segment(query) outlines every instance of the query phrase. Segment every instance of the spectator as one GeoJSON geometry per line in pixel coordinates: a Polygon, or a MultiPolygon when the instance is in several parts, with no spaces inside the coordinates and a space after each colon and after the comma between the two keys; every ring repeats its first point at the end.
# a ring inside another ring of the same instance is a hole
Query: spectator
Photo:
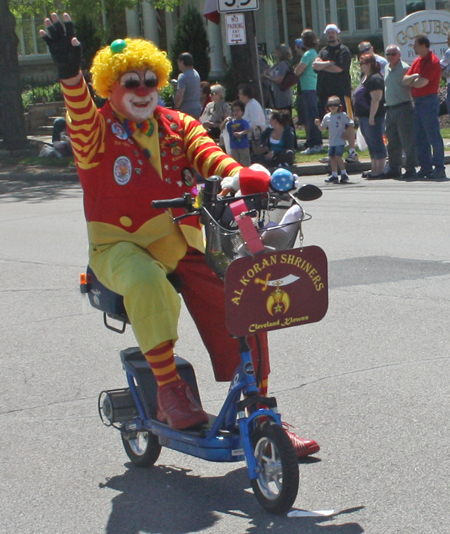
{"type": "Polygon", "coordinates": [[[449,47],[446,51],[440,62],[442,69],[442,77],[446,78],[447,89],[446,96],[446,100],[447,112],[450,118],[450,30],[447,34],[447,43],[449,47]]]}
{"type": "Polygon", "coordinates": [[[248,135],[251,130],[249,123],[243,118],[245,107],[244,103],[237,99],[232,105],[232,119],[230,118],[225,119],[223,126],[227,128],[230,140],[231,155],[233,159],[244,166],[251,166],[249,143],[248,135]]]}
{"type": "Polygon", "coordinates": [[[386,149],[383,138],[385,127],[385,111],[384,88],[384,80],[380,73],[380,67],[373,54],[367,53],[360,56],[360,64],[362,72],[361,84],[354,90],[355,116],[358,117],[361,130],[368,146],[371,160],[371,171],[363,173],[363,177],[370,179],[377,179],[385,177],[384,172],[386,157],[386,149]]]}
{"type": "Polygon", "coordinates": [[[200,77],[198,73],[194,68],[193,57],[189,52],[181,53],[178,59],[178,68],[180,71],[180,75],[178,76],[177,87],[174,99],[174,107],[180,111],[188,114],[197,119],[201,116],[202,106],[200,102],[200,96],[201,92],[200,87],[200,77]]]}
{"type": "Polygon", "coordinates": [[[258,59],[259,73],[261,82],[262,96],[263,100],[262,104],[264,108],[273,108],[271,88],[271,83],[269,79],[263,76],[264,72],[265,72],[271,68],[264,57],[264,52],[262,47],[258,44],[258,59]]]}
{"type": "Polygon", "coordinates": [[[238,87],[238,99],[245,104],[245,111],[243,117],[249,124],[251,128],[251,131],[249,135],[249,139],[259,135],[260,132],[266,128],[266,120],[264,111],[259,102],[254,98],[253,87],[249,84],[240,84],[238,87]]]}
{"type": "MultiPolygon", "coordinates": [[[[302,93],[300,81],[300,78],[298,78],[297,85],[297,92],[295,104],[296,109],[297,113],[297,125],[300,127],[305,127],[305,120],[304,105],[302,97],[302,93]]],[[[303,45],[303,39],[299,38],[295,40],[295,45],[294,49],[297,56],[301,60],[306,50],[303,45]]],[[[302,149],[310,148],[305,139],[305,143],[297,147],[302,149]]]]}
{"type": "Polygon", "coordinates": [[[358,44],[359,55],[369,53],[373,55],[380,66],[380,73],[384,78],[385,74],[385,69],[388,63],[388,61],[383,57],[375,53],[372,44],[368,41],[364,41],[358,44]]]}
{"type": "Polygon", "coordinates": [[[265,72],[264,77],[270,80],[273,96],[273,101],[274,107],[278,110],[284,109],[289,111],[291,113],[293,105],[293,91],[292,87],[288,89],[281,89],[280,85],[289,69],[290,69],[290,62],[292,59],[292,52],[289,46],[282,44],[276,47],[274,54],[277,60],[276,64],[267,71],[265,72]]]}
{"type": "Polygon", "coordinates": [[[414,51],[419,57],[414,60],[403,80],[404,84],[411,87],[414,104],[414,133],[416,150],[420,169],[416,176],[423,178],[442,179],[446,178],[444,162],[444,147],[439,124],[439,109],[440,105],[438,93],[441,75],[441,66],[438,58],[430,49],[430,42],[426,34],[418,34],[414,40],[414,51]]]}
{"type": "Polygon", "coordinates": [[[263,156],[253,156],[251,160],[255,163],[260,163],[270,169],[281,166],[288,167],[294,165],[295,155],[295,134],[291,124],[291,116],[288,110],[276,110],[271,113],[270,120],[270,126],[261,134],[261,140],[265,148],[263,156]]]}
{"type": "Polygon", "coordinates": [[[57,141],[61,141],[61,134],[66,134],[66,131],[67,123],[66,119],[62,117],[59,117],[54,120],[52,131],[52,144],[53,144],[57,141]]]}
{"type": "Polygon", "coordinates": [[[333,183],[339,183],[338,168],[341,172],[341,178],[340,183],[344,184],[350,182],[346,172],[345,163],[342,157],[345,145],[345,132],[349,129],[354,130],[354,123],[342,109],[342,104],[338,96],[335,95],[330,97],[327,103],[327,109],[329,112],[323,117],[322,121],[316,118],[315,124],[322,131],[328,129],[329,133],[329,153],[332,175],[324,182],[333,183]]]}
{"type": "Polygon", "coordinates": [[[403,78],[410,66],[401,60],[401,52],[399,47],[394,44],[386,47],[386,55],[388,62],[385,72],[386,130],[389,170],[385,176],[391,178],[414,178],[416,174],[415,167],[417,163],[413,129],[413,109],[411,97],[411,89],[402,83],[403,78]],[[401,177],[403,151],[406,155],[405,172],[401,177]]]}
{"type": "Polygon", "coordinates": [[[204,110],[206,106],[206,105],[212,101],[211,98],[210,92],[211,88],[210,83],[206,81],[202,81],[200,85],[201,88],[200,101],[202,108],[202,114],[204,110]]]}
{"type": "Polygon", "coordinates": [[[305,126],[307,139],[306,142],[306,149],[301,153],[307,155],[320,153],[322,150],[322,136],[321,132],[314,121],[319,118],[318,106],[316,89],[317,87],[317,72],[313,69],[312,65],[317,55],[316,48],[318,41],[317,37],[312,30],[307,29],[302,32],[301,38],[302,42],[302,47],[305,51],[300,62],[296,67],[294,71],[299,77],[303,107],[305,118],[305,126]]]}
{"type": "MultiPolygon", "coordinates": [[[[319,101],[319,112],[320,116],[324,115],[325,107],[329,97],[334,95],[338,96],[344,107],[343,109],[352,120],[353,118],[353,112],[351,100],[351,79],[350,74],[351,54],[348,48],[342,44],[339,38],[340,30],[336,24],[328,24],[325,28],[324,32],[328,44],[319,52],[318,57],[314,60],[313,65],[314,70],[318,72],[317,87],[317,94],[319,101]]],[[[349,154],[345,162],[358,162],[358,156],[355,150],[355,140],[354,131],[348,130],[345,134],[349,136],[346,140],[349,142],[349,154]]]]}
{"type": "Polygon", "coordinates": [[[212,138],[218,140],[221,132],[220,127],[223,122],[226,118],[231,116],[231,110],[229,105],[225,100],[225,88],[219,84],[211,86],[211,92],[210,92],[212,101],[207,104],[199,120],[212,138]]]}

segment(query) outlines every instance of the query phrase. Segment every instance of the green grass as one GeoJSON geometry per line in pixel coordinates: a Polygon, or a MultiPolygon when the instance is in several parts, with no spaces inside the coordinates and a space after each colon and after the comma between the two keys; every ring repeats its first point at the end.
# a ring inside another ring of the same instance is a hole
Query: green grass
{"type": "MultiPolygon", "coordinates": [[[[321,158],[327,156],[328,151],[326,148],[322,153],[318,154],[310,155],[301,155],[299,150],[296,154],[295,163],[318,163],[321,158]]],[[[369,158],[369,154],[368,150],[362,151],[356,150],[360,158],[369,158]]],[[[346,152],[344,154],[344,159],[348,156],[346,152]]]]}

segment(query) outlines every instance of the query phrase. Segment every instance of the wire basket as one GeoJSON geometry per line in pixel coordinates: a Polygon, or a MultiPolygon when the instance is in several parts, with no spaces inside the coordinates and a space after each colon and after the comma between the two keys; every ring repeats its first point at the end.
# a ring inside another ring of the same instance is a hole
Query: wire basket
{"type": "MultiPolygon", "coordinates": [[[[262,195],[258,202],[246,202],[254,224],[264,245],[264,252],[266,253],[293,248],[301,227],[301,223],[312,218],[303,211],[295,197],[288,194],[262,195]],[[292,222],[282,223],[287,211],[295,205],[299,206],[301,211],[298,219],[292,222]],[[256,207],[250,207],[253,203],[256,207]]],[[[203,206],[205,234],[206,238],[206,262],[217,275],[223,279],[227,269],[231,262],[242,257],[251,255],[228,205],[225,209],[221,209],[220,217],[214,217],[216,210],[203,206]]]]}

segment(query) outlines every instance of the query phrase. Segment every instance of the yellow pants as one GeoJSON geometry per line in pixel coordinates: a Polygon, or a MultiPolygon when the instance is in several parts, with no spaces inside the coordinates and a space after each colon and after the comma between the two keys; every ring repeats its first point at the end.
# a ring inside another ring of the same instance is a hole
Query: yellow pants
{"type": "Polygon", "coordinates": [[[181,306],[180,298],[173,286],[167,279],[168,269],[165,265],[155,259],[144,249],[130,242],[121,242],[110,245],[91,246],[90,251],[90,265],[100,282],[109,289],[123,296],[125,308],[141,351],[145,353],[164,341],[172,340],[174,344],[178,338],[177,329],[181,306]]]}

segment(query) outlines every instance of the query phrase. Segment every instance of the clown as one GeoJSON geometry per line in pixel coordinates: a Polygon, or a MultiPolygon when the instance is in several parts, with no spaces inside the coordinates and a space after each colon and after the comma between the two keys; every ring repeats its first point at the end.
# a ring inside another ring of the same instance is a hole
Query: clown
{"type": "MultiPolygon", "coordinates": [[[[217,381],[229,380],[238,361],[238,343],[228,335],[226,327],[223,284],[206,265],[200,223],[197,217],[189,217],[174,225],[173,218],[178,212],[151,209],[152,200],[174,198],[196,191],[195,172],[205,177],[215,175],[230,177],[240,174],[241,186],[247,182],[267,184],[267,174],[243,168],[213,142],[199,122],[188,115],[158,105],[158,90],[167,84],[171,66],[166,54],[150,42],[140,39],[118,40],[100,50],[94,59],[91,71],[93,89],[108,101],[99,111],[92,100],[80,70],[81,46],[74,34],[72,21],[67,13],[61,22],[56,13],[45,20],[46,32],[41,29],[41,35],[48,45],[59,74],[67,110],[67,126],[84,195],[84,205],[89,237],[89,263],[98,278],[106,287],[123,296],[126,310],[140,349],[150,365],[158,384],[158,419],[179,430],[208,423],[208,416],[197,403],[188,384],[180,379],[174,361],[173,347],[178,338],[177,327],[181,305],[179,296],[166,276],[174,272],[182,282],[181,294],[210,355],[217,381]]],[[[288,433],[300,457],[319,451],[317,443],[288,433]]],[[[267,340],[264,334],[259,336],[263,380],[261,390],[266,393],[269,369],[267,340]]],[[[254,337],[251,341],[254,354],[258,352],[254,337]]]]}

